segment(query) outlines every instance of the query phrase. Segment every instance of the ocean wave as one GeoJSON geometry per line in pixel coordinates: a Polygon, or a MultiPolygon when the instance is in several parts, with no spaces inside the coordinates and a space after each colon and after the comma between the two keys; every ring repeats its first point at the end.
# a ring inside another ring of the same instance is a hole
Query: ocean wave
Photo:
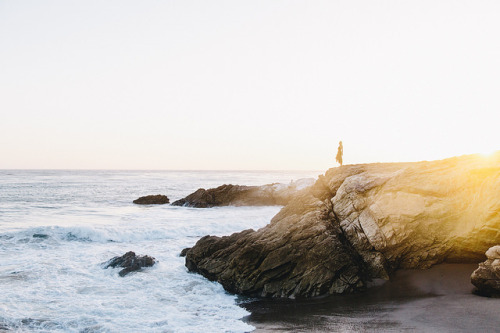
{"type": "Polygon", "coordinates": [[[280,208],[276,206],[262,207],[221,207],[206,209],[176,207],[167,205],[143,207],[132,204],[132,200],[144,194],[165,193],[173,200],[186,196],[199,188],[212,188],[224,184],[260,185],[307,177],[310,173],[254,172],[204,172],[94,171],[7,171],[14,175],[0,179],[2,190],[0,194],[0,282],[0,331],[25,332],[222,332],[249,332],[255,328],[241,319],[251,314],[235,303],[236,297],[225,292],[221,285],[187,271],[184,258],[178,256],[183,248],[193,246],[199,238],[208,234],[222,236],[250,228],[257,229],[267,224],[280,208]],[[123,278],[118,275],[119,268],[102,269],[101,263],[129,251],[155,257],[159,263],[154,266],[123,278]]]}
{"type": "Polygon", "coordinates": [[[184,238],[199,238],[208,234],[222,236],[246,229],[257,229],[269,223],[270,217],[276,213],[279,207],[222,207],[206,209],[184,208],[177,207],[171,209],[139,214],[135,213],[123,216],[117,221],[100,220],[83,226],[79,220],[81,217],[63,222],[58,220],[53,221],[47,220],[45,225],[34,226],[32,225],[22,229],[11,229],[0,234],[1,243],[50,244],[56,242],[87,242],[106,243],[110,242],[129,243],[147,241],[179,239],[184,238]]]}
{"type": "Polygon", "coordinates": [[[29,228],[23,230],[0,234],[0,239],[5,243],[37,243],[70,242],[95,242],[99,243],[118,242],[133,242],[168,239],[174,238],[175,234],[170,230],[140,228],[134,229],[127,228],[101,227],[103,228],[79,226],[72,227],[52,226],[45,226],[41,227],[29,228]]]}

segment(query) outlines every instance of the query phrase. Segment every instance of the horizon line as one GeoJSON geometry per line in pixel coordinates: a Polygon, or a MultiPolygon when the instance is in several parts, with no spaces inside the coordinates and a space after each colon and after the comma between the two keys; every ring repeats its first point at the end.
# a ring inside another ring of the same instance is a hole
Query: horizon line
{"type": "MultiPolygon", "coordinates": [[[[332,168],[339,167],[339,165],[332,165],[324,169],[155,169],[136,169],[102,168],[0,168],[0,171],[11,171],[15,170],[22,171],[159,171],[182,172],[284,172],[282,171],[291,172],[323,172],[332,168]]],[[[472,156],[492,156],[500,154],[500,150],[494,150],[486,153],[476,152],[449,156],[437,159],[428,159],[409,161],[384,161],[357,163],[350,163],[344,164],[341,166],[352,165],[368,164],[403,163],[413,163],[437,161],[463,157],[472,156]]]]}
{"type": "Polygon", "coordinates": [[[84,168],[42,168],[0,168],[0,171],[161,171],[184,172],[280,172],[284,171],[289,172],[311,172],[324,171],[319,169],[316,170],[312,169],[119,169],[91,168],[86,169],[84,168]]]}

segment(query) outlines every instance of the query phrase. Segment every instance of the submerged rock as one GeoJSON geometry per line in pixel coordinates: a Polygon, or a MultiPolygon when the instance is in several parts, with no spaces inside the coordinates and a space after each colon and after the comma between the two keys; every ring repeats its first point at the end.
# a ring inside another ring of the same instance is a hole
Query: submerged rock
{"type": "Polygon", "coordinates": [[[226,206],[230,205],[239,206],[283,205],[287,204],[296,193],[314,184],[314,178],[307,178],[298,180],[289,184],[284,184],[276,183],[259,186],[225,185],[210,189],[199,189],[193,193],[182,199],[173,202],[172,205],[177,206],[184,206],[200,208],[206,208],[218,206],[226,206]]]}
{"type": "Polygon", "coordinates": [[[500,243],[500,152],[488,159],[474,155],[429,162],[350,165],[330,169],[310,188],[295,195],[291,200],[272,220],[270,224],[256,231],[248,230],[225,237],[207,236],[200,239],[186,254],[186,266],[191,271],[200,273],[209,279],[220,282],[227,291],[246,295],[270,297],[309,297],[363,290],[369,281],[375,278],[386,278],[397,268],[427,268],[440,262],[478,262],[487,248],[500,243]]]}
{"type": "Polygon", "coordinates": [[[167,196],[158,194],[159,195],[150,195],[141,197],[133,201],[133,203],[138,204],[146,205],[157,204],[167,204],[170,202],[168,197],[167,196]]]}
{"type": "Polygon", "coordinates": [[[120,267],[124,267],[118,274],[122,277],[133,271],[139,271],[143,267],[149,267],[153,266],[156,262],[155,258],[148,256],[136,256],[135,252],[130,251],[121,256],[112,258],[104,265],[104,269],[105,268],[113,267],[111,268],[120,267]]]}
{"type": "Polygon", "coordinates": [[[486,252],[487,260],[484,262],[479,264],[479,268],[474,271],[471,276],[471,283],[477,287],[477,292],[478,294],[487,296],[500,295],[500,245],[492,247],[486,252]]]}

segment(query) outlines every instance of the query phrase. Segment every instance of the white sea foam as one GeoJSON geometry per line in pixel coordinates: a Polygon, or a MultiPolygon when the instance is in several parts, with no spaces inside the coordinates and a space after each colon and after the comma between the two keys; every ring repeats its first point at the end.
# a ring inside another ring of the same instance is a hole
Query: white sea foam
{"type": "Polygon", "coordinates": [[[201,209],[167,206],[135,206],[130,201],[144,194],[164,193],[177,199],[200,187],[208,188],[228,183],[255,185],[276,182],[287,182],[310,174],[262,173],[181,173],[130,172],[10,171],[8,176],[0,172],[0,300],[0,330],[4,327],[19,331],[61,332],[248,332],[254,328],[240,320],[249,313],[235,304],[235,296],[226,293],[219,284],[211,282],[199,275],[188,272],[179,253],[185,247],[191,246],[203,235],[224,235],[250,228],[257,229],[267,224],[281,207],[228,207],[201,209]],[[158,260],[157,265],[122,278],[118,276],[119,269],[103,269],[102,263],[128,251],[150,255],[158,260]]]}

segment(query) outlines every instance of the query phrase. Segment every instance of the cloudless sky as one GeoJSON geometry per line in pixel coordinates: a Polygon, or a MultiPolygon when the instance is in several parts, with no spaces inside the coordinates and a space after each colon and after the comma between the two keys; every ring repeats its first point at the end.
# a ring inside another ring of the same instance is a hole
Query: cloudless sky
{"type": "Polygon", "coordinates": [[[432,160],[452,156],[500,149],[500,1],[421,0],[409,1],[279,1],[267,0],[189,1],[145,1],[0,0],[0,168],[131,169],[300,169],[324,170],[335,165],[335,156],[339,140],[344,141],[344,163],[432,160]]]}

